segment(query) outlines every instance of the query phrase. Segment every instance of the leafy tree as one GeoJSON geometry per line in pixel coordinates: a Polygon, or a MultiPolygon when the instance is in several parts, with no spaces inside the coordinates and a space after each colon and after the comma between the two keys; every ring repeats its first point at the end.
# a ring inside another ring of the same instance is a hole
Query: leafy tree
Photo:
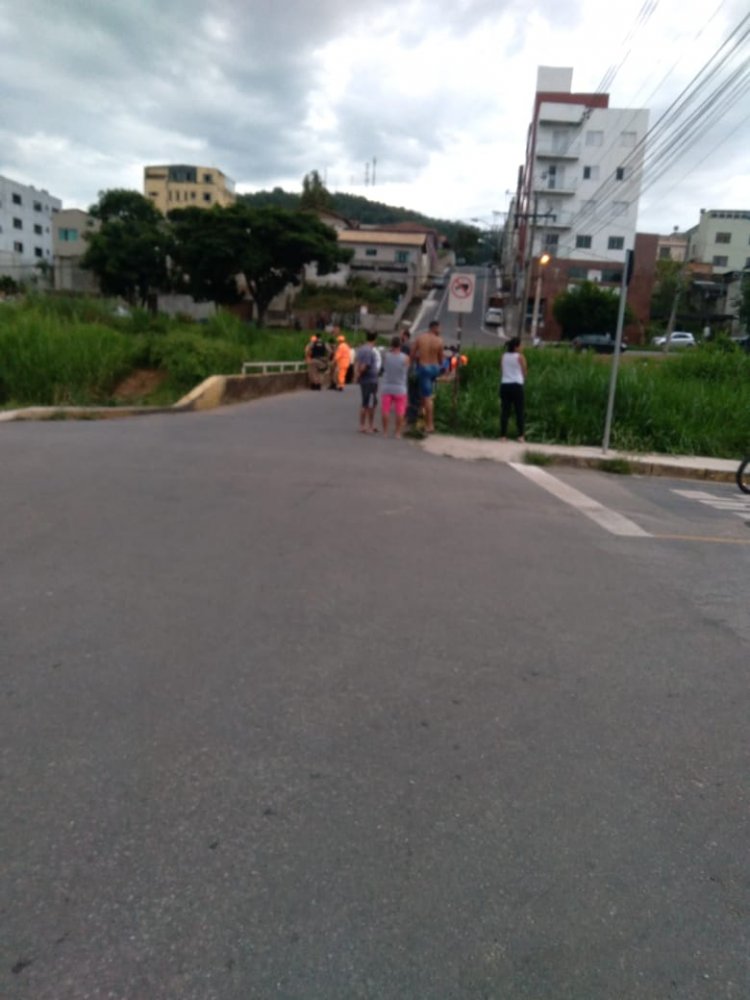
{"type": "Polygon", "coordinates": [[[683,266],[681,262],[668,259],[661,259],[656,261],[655,273],[650,312],[652,319],[666,322],[670,315],[680,279],[680,273],[683,266]]]}
{"type": "Polygon", "coordinates": [[[303,188],[300,203],[300,207],[305,210],[330,210],[333,206],[333,199],[324,184],[317,170],[314,170],[304,176],[303,183],[303,188]]]}
{"type": "Polygon", "coordinates": [[[349,257],[349,252],[340,248],[334,230],[320,222],[312,213],[288,211],[272,207],[253,209],[239,202],[229,208],[215,207],[209,211],[191,208],[170,213],[175,236],[174,259],[189,291],[198,299],[213,299],[221,303],[235,301],[238,297],[235,276],[243,273],[255,302],[260,323],[272,299],[288,285],[300,283],[304,265],[316,261],[319,275],[327,273],[349,257]]]}
{"type": "Polygon", "coordinates": [[[740,286],[740,294],[735,303],[738,307],[738,313],[741,326],[743,326],[746,332],[750,333],[750,274],[744,273],[740,286]]]}
{"type": "Polygon", "coordinates": [[[89,209],[90,214],[102,223],[98,232],[87,234],[88,246],[81,265],[95,273],[104,294],[121,296],[131,303],[146,304],[150,290],[166,287],[168,280],[167,263],[171,247],[169,228],[166,221],[152,203],[138,192],[124,189],[111,189],[100,194],[99,201],[89,209]]]}
{"type": "MultiPolygon", "coordinates": [[[[553,304],[553,315],[561,327],[563,339],[571,339],[578,334],[601,333],[615,333],[619,306],[619,297],[614,291],[603,289],[591,282],[584,282],[571,290],[557,296],[553,304]]],[[[626,305],[624,321],[626,325],[635,321],[631,308],[626,305]]]]}

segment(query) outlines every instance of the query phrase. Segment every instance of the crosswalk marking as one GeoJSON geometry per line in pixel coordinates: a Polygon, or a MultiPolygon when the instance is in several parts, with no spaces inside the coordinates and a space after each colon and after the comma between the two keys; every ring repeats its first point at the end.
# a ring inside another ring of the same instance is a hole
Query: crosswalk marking
{"type": "Polygon", "coordinates": [[[671,489],[674,494],[693,500],[717,510],[732,513],[740,517],[746,518],[750,516],[750,497],[734,496],[736,497],[722,496],[701,490],[679,489],[671,489]]]}
{"type": "Polygon", "coordinates": [[[636,523],[615,511],[611,510],[592,498],[571,486],[563,482],[537,466],[511,462],[509,465],[518,472],[561,500],[573,507],[611,533],[616,535],[630,537],[650,537],[649,533],[645,531],[636,523]]]}

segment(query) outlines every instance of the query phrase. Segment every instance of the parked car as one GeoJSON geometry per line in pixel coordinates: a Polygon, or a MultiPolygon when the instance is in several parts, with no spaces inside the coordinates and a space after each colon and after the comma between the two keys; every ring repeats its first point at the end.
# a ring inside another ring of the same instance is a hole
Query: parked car
{"type": "MultiPolygon", "coordinates": [[[[576,351],[591,350],[597,353],[608,354],[614,353],[615,347],[615,339],[609,334],[587,334],[575,336],[572,341],[572,345],[576,351]]],[[[627,344],[623,341],[621,344],[621,352],[627,351],[627,344]]]]}
{"type": "Polygon", "coordinates": [[[487,309],[484,320],[485,326],[499,326],[503,324],[503,312],[502,308],[496,307],[491,307],[487,309]]]}
{"type": "Polygon", "coordinates": [[[444,275],[432,277],[431,284],[431,288],[439,290],[445,289],[447,282],[446,276],[444,275]]]}
{"type": "Polygon", "coordinates": [[[746,335],[741,337],[733,339],[733,343],[735,344],[743,350],[750,353],[750,335],[746,335]]]}
{"type": "MultiPolygon", "coordinates": [[[[675,331],[670,335],[669,342],[669,347],[696,347],[695,337],[692,333],[684,331],[675,331]]],[[[666,335],[654,337],[652,341],[654,346],[662,347],[666,345],[667,339],[666,335]]]]}

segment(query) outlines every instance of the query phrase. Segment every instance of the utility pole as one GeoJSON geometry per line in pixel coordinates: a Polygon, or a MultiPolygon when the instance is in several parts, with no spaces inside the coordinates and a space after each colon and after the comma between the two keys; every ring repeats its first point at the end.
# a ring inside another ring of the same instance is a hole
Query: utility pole
{"type": "Polygon", "coordinates": [[[531,221],[530,236],[525,252],[524,272],[522,290],[522,296],[517,319],[517,335],[522,341],[524,338],[526,313],[528,300],[531,265],[531,261],[533,254],[533,247],[536,231],[536,226],[538,203],[538,195],[535,191],[534,196],[534,208],[531,214],[531,221]]]}

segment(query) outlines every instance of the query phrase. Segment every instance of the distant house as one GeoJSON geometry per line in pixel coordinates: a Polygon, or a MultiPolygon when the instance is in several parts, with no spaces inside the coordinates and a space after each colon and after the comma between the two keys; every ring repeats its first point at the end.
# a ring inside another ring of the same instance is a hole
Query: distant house
{"type": "Polygon", "coordinates": [[[686,261],[688,248],[688,234],[675,231],[667,236],[658,236],[657,253],[657,259],[662,260],[670,260],[682,263],[686,261]]]}
{"type": "Polygon", "coordinates": [[[348,266],[351,275],[384,284],[404,284],[407,288],[407,294],[410,298],[424,285],[430,275],[432,256],[430,246],[434,247],[434,241],[428,232],[407,232],[359,229],[338,231],[338,239],[340,244],[354,253],[348,266]]]}
{"type": "Polygon", "coordinates": [[[338,232],[347,229],[356,228],[356,225],[346,218],[331,210],[325,209],[317,209],[315,214],[321,222],[338,232]]]}
{"type": "Polygon", "coordinates": [[[687,259],[711,264],[716,274],[743,270],[750,267],[750,210],[701,209],[699,224],[686,232],[689,242],[687,259]]]}
{"type": "Polygon", "coordinates": [[[96,294],[100,291],[97,280],[92,272],[81,268],[81,260],[87,249],[86,234],[97,230],[101,224],[82,209],[62,209],[53,216],[53,282],[55,291],[62,291],[96,294]]]}

